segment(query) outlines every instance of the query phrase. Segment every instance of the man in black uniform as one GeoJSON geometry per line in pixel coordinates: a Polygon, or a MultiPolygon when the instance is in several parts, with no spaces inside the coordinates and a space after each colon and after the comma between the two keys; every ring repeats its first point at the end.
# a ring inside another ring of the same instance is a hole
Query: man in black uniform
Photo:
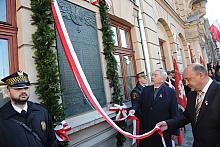
{"type": "MultiPolygon", "coordinates": [[[[140,95],[142,91],[143,87],[145,87],[148,81],[147,82],[147,77],[144,72],[141,72],[136,75],[137,81],[136,87],[132,90],[130,94],[131,98],[132,108],[134,105],[135,101],[137,101],[137,100],[140,95]]],[[[139,119],[140,117],[140,111],[138,112],[136,112],[135,114],[139,119]]]]}
{"type": "Polygon", "coordinates": [[[1,80],[7,84],[7,88],[9,97],[10,97],[10,101],[3,106],[0,110],[0,135],[1,133],[0,142],[0,146],[3,147],[45,147],[43,146],[52,147],[56,147],[57,143],[55,135],[53,128],[52,122],[47,110],[45,108],[38,104],[28,101],[29,97],[29,90],[30,82],[27,74],[21,71],[15,72],[17,73],[12,74],[5,78],[1,80]]]}

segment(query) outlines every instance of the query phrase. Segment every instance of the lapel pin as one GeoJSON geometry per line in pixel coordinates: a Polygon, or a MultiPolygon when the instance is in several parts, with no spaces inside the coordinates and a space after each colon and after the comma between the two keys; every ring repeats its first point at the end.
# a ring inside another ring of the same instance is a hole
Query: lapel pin
{"type": "Polygon", "coordinates": [[[205,103],[206,107],[208,105],[208,101],[206,99],[205,103]]]}

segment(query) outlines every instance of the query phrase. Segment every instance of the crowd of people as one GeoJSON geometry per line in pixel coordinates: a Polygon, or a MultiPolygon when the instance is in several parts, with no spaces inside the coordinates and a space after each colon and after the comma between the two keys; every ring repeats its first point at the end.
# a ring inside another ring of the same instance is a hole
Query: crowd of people
{"type": "Polygon", "coordinates": [[[210,76],[212,79],[218,81],[216,82],[220,82],[220,60],[218,60],[216,64],[210,63],[207,65],[208,71],[209,78],[210,76]]]}
{"type": "MultiPolygon", "coordinates": [[[[218,81],[218,75],[220,78],[220,61],[218,61],[218,64],[214,66],[215,70],[215,75],[208,73],[210,66],[207,70],[203,65],[194,63],[186,67],[183,73],[184,82],[183,82],[187,97],[187,105],[184,112],[180,112],[178,108],[177,98],[175,90],[175,81],[173,77],[173,72],[167,72],[161,69],[155,70],[152,74],[152,85],[147,86],[142,84],[142,88],[132,101],[132,108],[130,111],[131,114],[137,115],[140,120],[140,133],[142,134],[147,132],[153,129],[156,124],[164,133],[164,137],[167,147],[173,147],[172,140],[176,139],[179,134],[178,129],[183,127],[189,123],[191,123],[194,140],[193,147],[216,147],[220,146],[220,139],[216,136],[220,136],[220,128],[218,124],[220,120],[220,111],[219,107],[220,103],[219,95],[220,85],[217,81],[218,81]]],[[[159,135],[155,134],[150,137],[140,140],[140,147],[150,146],[155,147],[162,147],[163,145],[159,135]]],[[[134,95],[134,89],[131,94],[131,99],[134,95]]],[[[139,76],[136,77],[139,79],[139,76]]]]}
{"type": "MultiPolygon", "coordinates": [[[[137,82],[136,86],[132,91],[130,95],[131,97],[132,107],[129,113],[134,114],[140,119],[140,133],[143,134],[150,131],[157,125],[163,131],[165,142],[167,147],[172,147],[173,145],[172,140],[175,140],[179,134],[179,129],[191,122],[194,139],[193,147],[220,147],[220,128],[219,124],[220,120],[220,92],[220,84],[218,83],[220,80],[220,59],[215,66],[208,65],[208,71],[203,65],[194,63],[187,66],[184,71],[183,74],[185,89],[187,97],[187,105],[184,112],[179,112],[177,95],[175,89],[174,72],[167,72],[162,69],[158,69],[152,72],[151,78],[152,85],[146,85],[148,82],[147,77],[144,72],[136,74],[137,82]]],[[[38,147],[43,146],[57,146],[57,142],[53,128],[53,126],[50,115],[46,109],[40,105],[29,101],[29,92],[30,82],[27,74],[21,71],[18,71],[0,80],[7,85],[7,90],[10,100],[10,101],[0,108],[0,132],[2,136],[0,139],[0,146],[34,146],[38,147]]],[[[159,134],[153,134],[153,135],[140,141],[139,147],[164,147],[159,134]]]]}

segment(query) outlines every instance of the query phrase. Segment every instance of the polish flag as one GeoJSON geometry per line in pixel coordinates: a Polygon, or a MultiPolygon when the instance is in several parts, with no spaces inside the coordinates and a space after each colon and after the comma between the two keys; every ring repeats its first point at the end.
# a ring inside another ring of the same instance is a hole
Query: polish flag
{"type": "MultiPolygon", "coordinates": [[[[105,0],[106,3],[109,10],[112,6],[112,1],[110,0],[105,0]]],[[[94,5],[98,4],[101,0],[90,0],[90,3],[94,5]]]]}
{"type": "Polygon", "coordinates": [[[110,0],[105,0],[106,3],[108,8],[110,9],[112,6],[112,1],[110,0]]]}
{"type": "Polygon", "coordinates": [[[175,57],[173,60],[174,71],[175,77],[175,89],[177,94],[178,100],[178,104],[180,108],[184,111],[186,107],[187,101],[184,88],[182,81],[182,78],[179,72],[179,71],[175,57]]]}
{"type": "Polygon", "coordinates": [[[213,24],[209,27],[210,32],[214,33],[213,34],[213,38],[217,41],[220,42],[220,32],[217,26],[213,24]]]}
{"type": "Polygon", "coordinates": [[[200,56],[200,64],[204,66],[205,66],[205,64],[204,60],[202,56],[200,56]]]}
{"type": "Polygon", "coordinates": [[[191,63],[194,63],[192,50],[191,45],[189,42],[188,45],[187,45],[189,50],[191,63]]]}
{"type": "Polygon", "coordinates": [[[100,0],[90,0],[90,3],[94,5],[98,4],[100,0]]]}

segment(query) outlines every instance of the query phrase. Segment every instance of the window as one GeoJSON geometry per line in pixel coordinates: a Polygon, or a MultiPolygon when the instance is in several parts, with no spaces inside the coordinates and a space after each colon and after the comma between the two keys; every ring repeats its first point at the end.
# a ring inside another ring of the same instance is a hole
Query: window
{"type": "Polygon", "coordinates": [[[9,69],[8,54],[8,40],[0,39],[0,48],[1,46],[0,55],[0,78],[2,78],[7,75],[9,75],[9,69]]]}
{"type": "MultiPolygon", "coordinates": [[[[165,41],[160,39],[159,40],[160,50],[161,56],[163,67],[166,71],[167,70],[166,65],[166,60],[164,50],[164,46],[163,48],[165,41]]],[[[158,52],[158,54],[159,54],[159,53],[158,52]]]]}
{"type": "Polygon", "coordinates": [[[15,5],[16,1],[12,0],[0,0],[0,11],[1,9],[0,18],[0,78],[1,78],[9,74],[18,70],[18,63],[17,36],[16,38],[17,32],[16,21],[15,5]]]}
{"type": "Polygon", "coordinates": [[[0,11],[1,9],[0,18],[1,23],[2,22],[6,22],[6,0],[1,0],[0,3],[0,11]]]}
{"type": "Polygon", "coordinates": [[[132,47],[131,42],[130,28],[126,26],[121,24],[114,21],[112,21],[112,30],[114,34],[114,36],[113,38],[115,43],[114,44],[116,49],[114,54],[115,56],[115,58],[118,64],[118,68],[119,82],[121,86],[121,95],[123,95],[124,99],[124,100],[128,100],[131,97],[129,96],[132,89],[134,88],[135,84],[135,76],[134,78],[135,72],[135,67],[134,52],[132,47]]]}

